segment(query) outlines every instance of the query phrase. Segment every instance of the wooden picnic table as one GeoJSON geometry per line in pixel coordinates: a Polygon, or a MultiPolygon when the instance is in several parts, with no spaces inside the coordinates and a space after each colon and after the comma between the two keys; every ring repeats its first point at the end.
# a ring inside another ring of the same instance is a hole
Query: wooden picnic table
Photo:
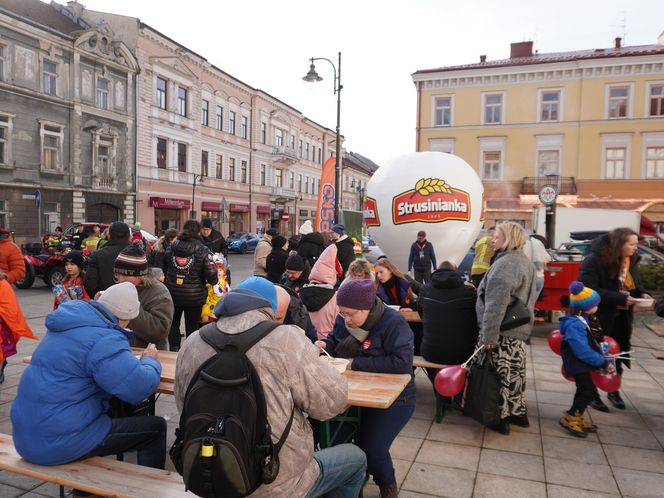
{"type": "Polygon", "coordinates": [[[422,321],[420,316],[418,312],[416,311],[399,311],[402,316],[409,322],[420,322],[422,321]]]}
{"type": "MultiPolygon", "coordinates": [[[[389,408],[410,381],[411,374],[390,374],[366,372],[348,370],[342,373],[348,379],[348,405],[353,406],[384,409],[389,408]]],[[[177,353],[168,351],[158,351],[158,359],[162,365],[161,377],[157,392],[163,394],[173,394],[177,353]]],[[[133,354],[138,355],[142,354],[143,348],[132,348],[133,354]]],[[[32,357],[28,356],[23,359],[23,363],[30,363],[32,357]]]]}

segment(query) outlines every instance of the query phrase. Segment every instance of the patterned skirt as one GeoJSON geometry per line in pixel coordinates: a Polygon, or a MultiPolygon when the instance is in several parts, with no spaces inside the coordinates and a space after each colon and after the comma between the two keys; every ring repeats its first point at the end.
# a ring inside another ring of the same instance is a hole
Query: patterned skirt
{"type": "Polygon", "coordinates": [[[505,418],[511,415],[517,416],[527,414],[525,397],[526,381],[526,356],[525,341],[519,339],[509,338],[500,335],[497,346],[490,350],[490,361],[502,378],[500,411],[501,409],[501,418],[505,418]]]}

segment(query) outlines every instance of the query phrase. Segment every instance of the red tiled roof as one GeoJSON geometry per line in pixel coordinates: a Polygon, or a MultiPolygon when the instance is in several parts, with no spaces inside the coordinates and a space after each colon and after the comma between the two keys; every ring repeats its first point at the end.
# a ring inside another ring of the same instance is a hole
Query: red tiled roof
{"type": "Polygon", "coordinates": [[[413,75],[440,72],[478,69],[513,66],[529,65],[592,59],[625,57],[664,54],[664,45],[655,44],[651,45],[632,46],[617,48],[606,48],[541,54],[537,54],[527,57],[513,58],[491,61],[421,70],[416,71],[413,75]]]}

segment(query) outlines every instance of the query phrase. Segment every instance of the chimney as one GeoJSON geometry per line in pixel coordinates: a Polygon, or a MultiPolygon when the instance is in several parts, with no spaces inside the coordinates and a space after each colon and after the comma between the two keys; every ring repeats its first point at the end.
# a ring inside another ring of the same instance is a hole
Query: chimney
{"type": "Polygon", "coordinates": [[[511,43],[511,53],[510,58],[514,59],[515,58],[531,57],[533,54],[533,41],[525,41],[521,42],[511,43]]]}
{"type": "Polygon", "coordinates": [[[621,48],[622,37],[616,37],[614,41],[614,47],[617,49],[621,48]]]}
{"type": "Polygon", "coordinates": [[[485,63],[486,61],[486,57],[488,56],[484,55],[480,55],[480,63],[485,63]]]}

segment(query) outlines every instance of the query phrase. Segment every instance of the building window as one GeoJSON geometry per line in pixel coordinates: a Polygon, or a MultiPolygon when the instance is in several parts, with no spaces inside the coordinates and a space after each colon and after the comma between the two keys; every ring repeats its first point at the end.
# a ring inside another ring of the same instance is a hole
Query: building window
{"type": "Polygon", "coordinates": [[[320,147],[318,147],[318,160],[319,164],[321,164],[323,163],[322,158],[322,148],[320,147]]]}
{"type": "Polygon", "coordinates": [[[183,172],[187,172],[187,145],[184,143],[178,143],[178,152],[177,161],[178,171],[183,172]]]}
{"type": "Polygon", "coordinates": [[[216,129],[220,131],[223,131],[223,107],[221,106],[216,106],[216,129]]]}
{"type": "Polygon", "coordinates": [[[626,118],[628,111],[629,87],[625,86],[619,87],[610,87],[609,90],[608,115],[609,118],[626,118]]]}
{"type": "Polygon", "coordinates": [[[497,150],[486,150],[482,152],[482,180],[500,180],[500,169],[501,160],[500,162],[501,151],[497,150]]]}
{"type": "Polygon", "coordinates": [[[156,153],[157,161],[157,167],[160,169],[167,169],[167,140],[163,138],[157,138],[157,155],[156,153]]]}
{"type": "Polygon", "coordinates": [[[8,201],[4,200],[0,200],[0,226],[3,227],[8,227],[9,225],[9,205],[8,201]]]}
{"type": "Polygon", "coordinates": [[[236,113],[233,111],[229,111],[229,133],[235,135],[236,131],[236,113]]]}
{"type": "Polygon", "coordinates": [[[61,171],[63,167],[62,162],[63,130],[63,126],[42,123],[41,131],[42,139],[42,161],[41,165],[42,169],[52,171],[61,171]]]}
{"type": "Polygon", "coordinates": [[[560,150],[538,150],[537,155],[537,172],[538,176],[559,175],[560,169],[560,150]]]}
{"type": "Polygon", "coordinates": [[[51,95],[56,95],[57,81],[57,67],[56,63],[44,59],[43,64],[43,89],[44,93],[51,95]]]}
{"type": "Polygon", "coordinates": [[[262,144],[266,144],[267,125],[266,124],[265,122],[261,122],[261,142],[262,144]]]}
{"type": "Polygon", "coordinates": [[[5,121],[7,118],[3,116],[0,116],[0,164],[8,164],[8,141],[9,133],[7,124],[9,124],[5,121]]]}
{"type": "Polygon", "coordinates": [[[97,78],[96,89],[96,103],[99,108],[103,109],[107,109],[108,107],[109,83],[108,80],[101,78],[97,78]]]}
{"type": "Polygon", "coordinates": [[[5,72],[4,70],[5,58],[6,49],[4,45],[0,45],[0,81],[2,81],[6,78],[4,76],[5,72]]]}
{"type": "Polygon", "coordinates": [[[243,183],[247,183],[247,161],[242,160],[244,161],[241,161],[241,170],[240,181],[243,183]]]}
{"type": "Polygon", "coordinates": [[[560,95],[560,90],[547,90],[540,93],[540,121],[544,122],[547,121],[559,121],[560,95]]]}
{"type": "Polygon", "coordinates": [[[187,116],[187,89],[182,87],[178,87],[178,113],[182,116],[187,116]]]}
{"type": "Polygon", "coordinates": [[[261,164],[260,173],[260,185],[265,186],[266,184],[266,166],[265,164],[261,164]]]}
{"type": "Polygon", "coordinates": [[[306,143],[305,146],[305,157],[308,161],[309,159],[309,147],[310,149],[309,143],[306,143]]]}
{"type": "Polygon", "coordinates": [[[110,166],[110,158],[111,154],[112,142],[101,141],[98,147],[97,158],[97,172],[102,176],[109,176],[112,172],[110,166]]]}
{"type": "Polygon", "coordinates": [[[502,123],[502,118],[503,94],[488,94],[484,96],[484,124],[498,124],[502,123]]]}
{"type": "Polygon", "coordinates": [[[274,145],[279,147],[283,145],[283,132],[280,128],[275,128],[274,145]]]}
{"type": "Polygon", "coordinates": [[[646,178],[664,178],[664,147],[647,147],[646,152],[646,178]]]}
{"type": "Polygon", "coordinates": [[[315,194],[316,193],[314,189],[315,185],[315,178],[313,177],[311,177],[311,184],[310,188],[311,194],[315,194]]]}
{"type": "Polygon", "coordinates": [[[283,185],[283,181],[282,183],[283,177],[283,170],[281,169],[276,169],[275,172],[275,187],[282,187],[283,185]]]}
{"type": "Polygon", "coordinates": [[[294,189],[294,181],[295,175],[293,172],[289,172],[289,187],[290,189],[294,189]]]}
{"type": "Polygon", "coordinates": [[[295,150],[295,137],[294,135],[290,135],[290,147],[294,152],[295,150]]]}
{"type": "Polygon", "coordinates": [[[611,148],[607,148],[605,154],[605,179],[620,179],[624,178],[626,153],[626,148],[622,147],[613,147],[611,148]]]}
{"type": "Polygon", "coordinates": [[[302,158],[303,156],[303,141],[301,140],[299,140],[299,157],[302,158]]]}
{"type": "Polygon", "coordinates": [[[649,116],[664,116],[664,84],[659,84],[650,86],[650,107],[649,116]]]}
{"type": "Polygon", "coordinates": [[[201,105],[201,124],[205,126],[208,126],[209,122],[209,102],[206,100],[202,100],[201,105]]]}
{"type": "Polygon", "coordinates": [[[223,179],[223,156],[218,154],[216,154],[215,164],[216,174],[216,178],[221,179],[223,179]]]}
{"type": "Polygon", "coordinates": [[[235,159],[233,158],[229,158],[229,179],[230,181],[234,181],[236,180],[235,175],[235,159]]]}
{"type": "Polygon", "coordinates": [[[241,138],[247,139],[248,133],[248,119],[245,115],[241,116],[241,132],[240,134],[241,138]]]}
{"type": "Polygon", "coordinates": [[[308,194],[309,192],[309,177],[307,176],[305,176],[304,183],[304,193],[308,194]]]}
{"type": "Polygon", "coordinates": [[[445,126],[451,126],[452,104],[452,97],[436,97],[434,105],[434,123],[436,127],[445,126]]]}
{"type": "Polygon", "coordinates": [[[165,111],[167,108],[167,80],[159,77],[157,79],[157,93],[156,91],[157,106],[165,111]]]}
{"type": "Polygon", "coordinates": [[[201,151],[201,175],[206,177],[209,176],[209,155],[208,151],[201,151]]]}

